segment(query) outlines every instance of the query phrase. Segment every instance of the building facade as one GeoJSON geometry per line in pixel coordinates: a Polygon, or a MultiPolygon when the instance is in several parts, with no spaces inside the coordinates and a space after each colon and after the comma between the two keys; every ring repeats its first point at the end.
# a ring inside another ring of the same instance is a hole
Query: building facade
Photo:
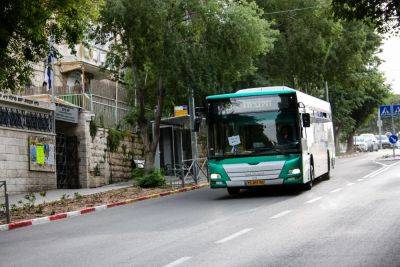
{"type": "Polygon", "coordinates": [[[118,126],[129,111],[128,97],[123,83],[114,80],[111,73],[103,68],[107,53],[107,48],[95,45],[88,47],[80,44],[75,46],[76,53],[72,54],[66,45],[57,46],[58,58],[50,57],[44,61],[32,65],[34,71],[31,82],[20,96],[8,95],[0,98],[0,122],[0,180],[6,180],[10,194],[59,188],[77,188],[98,187],[112,182],[130,179],[130,174],[135,160],[140,160],[144,152],[138,135],[128,130],[116,152],[109,151],[107,144],[109,128],[118,126]],[[27,126],[18,125],[18,121],[38,121],[47,126],[43,131],[27,126]],[[32,120],[28,117],[22,114],[32,114],[32,120]],[[12,122],[17,121],[14,128],[12,122]]]}

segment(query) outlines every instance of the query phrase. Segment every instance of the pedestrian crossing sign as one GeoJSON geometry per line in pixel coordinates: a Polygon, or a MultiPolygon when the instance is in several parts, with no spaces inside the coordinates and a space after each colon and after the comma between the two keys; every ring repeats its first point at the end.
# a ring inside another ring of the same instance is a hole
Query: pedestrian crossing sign
{"type": "Polygon", "coordinates": [[[380,116],[383,117],[390,117],[392,114],[392,109],[391,109],[392,107],[388,105],[382,105],[384,106],[380,106],[380,116]]]}

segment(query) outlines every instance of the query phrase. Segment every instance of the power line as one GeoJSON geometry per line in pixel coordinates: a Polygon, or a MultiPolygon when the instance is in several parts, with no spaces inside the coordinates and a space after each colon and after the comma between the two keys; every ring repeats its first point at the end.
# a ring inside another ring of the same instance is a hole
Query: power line
{"type": "Polygon", "coordinates": [[[274,14],[285,13],[299,11],[318,8],[321,6],[312,6],[310,7],[299,8],[287,10],[278,11],[266,13],[263,14],[265,15],[269,15],[274,14]]]}

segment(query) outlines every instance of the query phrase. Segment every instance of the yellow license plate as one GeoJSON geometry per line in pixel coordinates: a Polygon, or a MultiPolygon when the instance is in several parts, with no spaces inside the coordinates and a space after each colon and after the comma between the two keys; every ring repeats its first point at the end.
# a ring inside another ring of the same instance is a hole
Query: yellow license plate
{"type": "Polygon", "coordinates": [[[249,186],[256,186],[265,185],[265,180],[249,180],[245,183],[249,186]]]}

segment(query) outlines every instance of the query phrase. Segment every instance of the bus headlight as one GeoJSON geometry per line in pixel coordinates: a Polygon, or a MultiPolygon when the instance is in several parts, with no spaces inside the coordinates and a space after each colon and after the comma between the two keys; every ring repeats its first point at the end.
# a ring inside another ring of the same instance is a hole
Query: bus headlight
{"type": "Polygon", "coordinates": [[[291,175],[296,175],[301,173],[301,170],[298,168],[293,169],[289,170],[288,174],[291,175]]]}
{"type": "Polygon", "coordinates": [[[211,179],[214,180],[222,178],[221,177],[221,175],[220,174],[212,173],[210,176],[211,179]]]}

